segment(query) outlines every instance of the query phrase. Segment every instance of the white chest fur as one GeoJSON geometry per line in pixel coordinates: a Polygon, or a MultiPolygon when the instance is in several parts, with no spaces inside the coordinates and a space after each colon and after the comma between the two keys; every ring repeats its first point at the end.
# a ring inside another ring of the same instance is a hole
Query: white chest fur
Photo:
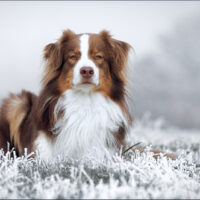
{"type": "MultiPolygon", "coordinates": [[[[49,153],[54,157],[58,155],[63,155],[78,159],[84,156],[89,154],[97,158],[103,158],[107,153],[111,153],[115,150],[116,144],[114,135],[122,124],[127,125],[127,121],[122,111],[118,105],[110,99],[105,97],[99,93],[87,93],[80,91],[72,90],[68,90],[63,97],[61,97],[58,101],[54,111],[55,117],[57,117],[59,110],[64,110],[64,117],[56,123],[54,128],[59,131],[54,133],[58,135],[54,144],[52,144],[52,151],[49,153]]],[[[43,152],[40,152],[41,157],[43,157],[43,152]]],[[[38,137],[37,144],[40,143],[38,137]]]]}

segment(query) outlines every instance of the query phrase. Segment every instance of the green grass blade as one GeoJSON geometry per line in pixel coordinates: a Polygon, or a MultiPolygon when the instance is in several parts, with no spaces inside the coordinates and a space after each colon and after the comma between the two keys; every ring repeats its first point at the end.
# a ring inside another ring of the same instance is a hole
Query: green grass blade
{"type": "Polygon", "coordinates": [[[142,143],[140,142],[139,142],[135,144],[130,147],[123,152],[122,155],[123,155],[131,149],[136,146],[142,143]]]}

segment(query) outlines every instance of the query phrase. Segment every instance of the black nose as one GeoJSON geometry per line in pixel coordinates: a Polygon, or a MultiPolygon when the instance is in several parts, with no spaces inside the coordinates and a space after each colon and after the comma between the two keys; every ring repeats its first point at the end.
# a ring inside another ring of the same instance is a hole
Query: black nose
{"type": "Polygon", "coordinates": [[[94,73],[94,70],[90,67],[82,67],[80,70],[80,74],[81,74],[83,78],[87,78],[88,79],[92,77],[94,73]]]}

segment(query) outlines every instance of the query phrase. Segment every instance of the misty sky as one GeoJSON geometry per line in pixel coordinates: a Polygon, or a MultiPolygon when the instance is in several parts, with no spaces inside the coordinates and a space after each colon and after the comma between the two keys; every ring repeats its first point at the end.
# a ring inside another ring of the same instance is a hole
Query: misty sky
{"type": "Polygon", "coordinates": [[[157,50],[157,40],[159,35],[166,34],[171,30],[178,20],[196,13],[200,11],[200,2],[181,1],[175,2],[169,1],[143,2],[136,1],[130,2],[115,2],[111,1],[107,2],[104,1],[100,2],[51,2],[43,1],[27,2],[23,1],[21,2],[17,1],[15,2],[0,2],[0,85],[0,98],[4,97],[9,92],[16,92],[21,90],[22,88],[37,92],[39,91],[39,82],[42,69],[42,52],[45,45],[49,43],[54,42],[59,38],[63,30],[69,28],[77,33],[88,32],[98,32],[104,29],[109,30],[113,36],[117,39],[123,40],[131,44],[134,48],[139,58],[149,52],[157,50]]]}

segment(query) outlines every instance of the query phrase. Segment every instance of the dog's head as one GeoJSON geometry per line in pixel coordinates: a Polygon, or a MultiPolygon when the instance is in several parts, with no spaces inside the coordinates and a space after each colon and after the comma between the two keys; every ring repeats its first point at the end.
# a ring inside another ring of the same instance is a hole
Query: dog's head
{"type": "Polygon", "coordinates": [[[114,39],[110,35],[107,31],[103,31],[98,34],[76,34],[69,30],[63,32],[63,34],[59,40],[55,43],[50,44],[45,47],[44,54],[44,58],[48,61],[43,79],[43,86],[45,87],[54,82],[60,94],[63,93],[69,89],[80,90],[84,92],[100,92],[105,96],[110,97],[113,99],[118,99],[124,95],[126,82],[126,75],[128,57],[131,47],[128,43],[114,39]]]}

